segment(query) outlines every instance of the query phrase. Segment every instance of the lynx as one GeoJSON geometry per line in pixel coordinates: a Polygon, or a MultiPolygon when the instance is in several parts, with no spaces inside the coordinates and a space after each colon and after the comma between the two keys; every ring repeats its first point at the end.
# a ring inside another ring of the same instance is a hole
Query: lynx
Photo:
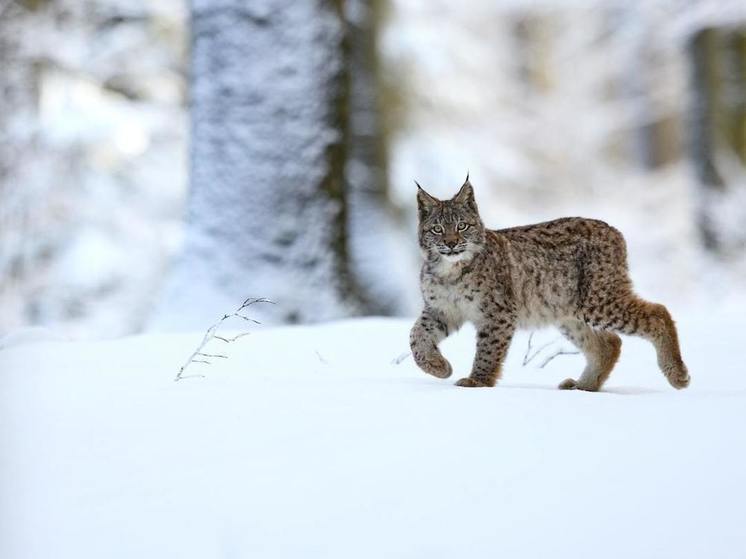
{"type": "Polygon", "coordinates": [[[559,385],[560,389],[600,390],[619,357],[622,343],[618,333],[640,336],[655,345],[659,367],[671,385],[679,390],[688,386],[690,378],[681,356],[676,327],[665,306],[643,300],[634,293],[628,271],[625,239],[618,230],[601,221],[576,217],[499,230],[486,229],[480,217],[469,176],[453,199],[441,201],[428,194],[418,185],[419,244],[424,258],[421,274],[421,289],[424,301],[424,309],[411,330],[410,343],[414,359],[424,371],[439,378],[448,378],[453,369],[438,349],[438,344],[467,321],[473,323],[477,331],[476,355],[470,375],[455,384],[464,387],[492,387],[501,376],[501,368],[514,332],[519,328],[531,329],[554,325],[585,355],[586,366],[578,379],[568,378],[559,385]]]}

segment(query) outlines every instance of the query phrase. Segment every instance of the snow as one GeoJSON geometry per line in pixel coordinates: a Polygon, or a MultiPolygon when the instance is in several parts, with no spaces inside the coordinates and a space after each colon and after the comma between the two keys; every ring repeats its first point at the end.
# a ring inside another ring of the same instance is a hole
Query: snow
{"type": "Polygon", "coordinates": [[[521,366],[527,335],[514,339],[503,380],[496,389],[458,389],[451,382],[467,372],[473,355],[474,331],[466,328],[442,345],[457,371],[446,382],[422,374],[409,358],[393,363],[406,349],[410,319],[360,319],[322,325],[262,329],[231,344],[210,348],[230,356],[193,370],[207,377],[172,382],[179,366],[199,342],[203,333],[138,336],[111,341],[8,343],[0,352],[0,556],[4,558],[169,557],[620,557],[744,557],[746,548],[742,527],[746,497],[746,381],[738,353],[744,305],[670,310],[678,320],[684,356],[693,377],[691,388],[678,392],[669,387],[656,367],[653,349],[646,342],[625,337],[622,358],[603,393],[557,391],[556,383],[582,369],[581,356],[558,356],[544,370],[521,366]]]}

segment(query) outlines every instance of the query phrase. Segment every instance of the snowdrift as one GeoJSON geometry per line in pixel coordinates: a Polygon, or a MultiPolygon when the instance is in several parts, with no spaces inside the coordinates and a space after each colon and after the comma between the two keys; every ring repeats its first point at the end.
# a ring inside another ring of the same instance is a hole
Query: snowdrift
{"type": "Polygon", "coordinates": [[[621,360],[603,393],[557,391],[557,382],[582,370],[582,356],[560,356],[541,369],[521,366],[526,346],[524,333],[515,338],[502,382],[494,389],[459,389],[452,382],[469,372],[475,333],[467,328],[442,346],[457,372],[446,382],[421,373],[409,358],[396,361],[407,350],[408,320],[363,319],[317,326],[263,329],[219,349],[230,356],[193,370],[206,376],[173,382],[174,375],[203,334],[142,336],[104,342],[20,342],[0,350],[0,558],[50,558],[413,557],[733,558],[746,556],[743,522],[746,499],[746,381],[739,352],[743,343],[738,308],[728,312],[690,313],[679,318],[683,351],[693,379],[689,390],[673,391],[657,369],[652,345],[625,337],[621,360]]]}

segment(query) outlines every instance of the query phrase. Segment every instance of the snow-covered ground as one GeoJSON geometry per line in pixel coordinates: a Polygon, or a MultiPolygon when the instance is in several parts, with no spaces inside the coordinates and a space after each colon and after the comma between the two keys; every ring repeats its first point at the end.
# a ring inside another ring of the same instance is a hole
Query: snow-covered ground
{"type": "Polygon", "coordinates": [[[403,557],[746,558],[746,377],[741,363],[743,308],[671,310],[679,320],[683,350],[693,378],[690,389],[678,392],[669,387],[657,369],[651,345],[626,337],[620,362],[603,393],[564,392],[554,386],[583,367],[580,356],[559,356],[543,369],[521,365],[527,342],[524,334],[515,339],[502,383],[495,389],[459,389],[451,382],[469,370],[474,331],[464,330],[443,345],[457,372],[445,382],[421,373],[409,358],[396,365],[393,360],[407,350],[408,320],[361,319],[325,325],[261,330],[224,348],[230,356],[200,370],[206,377],[172,382],[179,367],[202,335],[145,335],[107,342],[16,341],[0,350],[0,558],[66,558],[403,557]]]}

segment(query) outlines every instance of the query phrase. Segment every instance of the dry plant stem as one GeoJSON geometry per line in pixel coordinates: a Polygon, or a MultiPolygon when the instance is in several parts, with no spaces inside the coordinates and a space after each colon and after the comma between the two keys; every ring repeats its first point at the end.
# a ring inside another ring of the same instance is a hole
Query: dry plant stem
{"type": "Polygon", "coordinates": [[[259,321],[246,316],[241,312],[255,303],[265,303],[274,304],[274,302],[263,298],[247,298],[236,311],[230,314],[226,314],[215,323],[207,329],[200,343],[192,353],[180,369],[174,380],[177,381],[187,378],[204,378],[204,375],[199,374],[191,375],[184,375],[185,370],[193,363],[200,363],[210,365],[209,359],[216,358],[227,359],[227,355],[222,354],[206,353],[203,350],[211,340],[216,339],[227,343],[231,343],[244,336],[248,335],[250,332],[244,332],[230,338],[217,335],[217,331],[224,321],[230,318],[235,317],[260,325],[259,321]]]}
{"type": "Polygon", "coordinates": [[[396,357],[396,358],[392,359],[391,364],[396,365],[398,365],[408,358],[410,355],[411,357],[411,352],[405,352],[396,357]]]}
{"type": "MultiPolygon", "coordinates": [[[[549,341],[534,349],[532,344],[534,332],[532,332],[529,336],[526,352],[523,359],[522,365],[524,367],[532,361],[545,349],[556,342],[556,338],[549,341]],[[532,349],[534,350],[532,354],[532,349]]],[[[543,368],[555,358],[561,355],[575,355],[579,354],[579,351],[571,351],[560,349],[556,350],[542,361],[538,368],[543,368]]]]}
{"type": "MultiPolygon", "coordinates": [[[[532,361],[545,349],[557,341],[556,339],[551,340],[534,349],[534,347],[532,342],[534,333],[532,332],[529,336],[527,348],[522,362],[522,366],[526,366],[532,361]]],[[[558,349],[544,359],[538,367],[539,368],[543,368],[556,357],[563,355],[575,355],[579,354],[579,351],[571,351],[560,349],[558,349]]],[[[392,365],[398,365],[411,356],[411,352],[405,352],[390,361],[392,365]]]]}
{"type": "Polygon", "coordinates": [[[531,332],[528,340],[527,347],[522,363],[524,367],[537,357],[539,353],[556,341],[554,339],[549,341],[534,349],[533,345],[532,343],[534,332],[531,332]],[[532,354],[532,349],[534,350],[532,354]]]}
{"type": "MultiPolygon", "coordinates": [[[[532,332],[529,336],[527,348],[522,362],[522,366],[526,366],[532,361],[545,349],[557,341],[556,338],[545,343],[535,348],[532,342],[534,333],[532,332]]],[[[579,354],[579,351],[572,351],[560,349],[556,350],[542,361],[538,368],[543,368],[556,357],[563,355],[575,355],[579,354]]],[[[390,364],[398,365],[411,356],[411,352],[404,352],[392,360],[390,364]]]]}
{"type": "Polygon", "coordinates": [[[581,352],[577,351],[571,351],[559,349],[553,353],[548,356],[539,366],[539,368],[543,368],[550,362],[555,358],[562,355],[577,355],[581,352]]]}

